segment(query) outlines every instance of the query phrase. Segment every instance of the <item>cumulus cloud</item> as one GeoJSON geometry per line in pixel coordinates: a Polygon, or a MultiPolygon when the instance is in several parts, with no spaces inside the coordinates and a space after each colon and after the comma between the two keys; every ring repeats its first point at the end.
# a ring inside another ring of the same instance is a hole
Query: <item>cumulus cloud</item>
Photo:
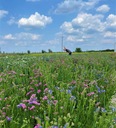
{"type": "Polygon", "coordinates": [[[4,10],[0,10],[0,19],[7,15],[8,13],[8,11],[4,10]]]}
{"type": "Polygon", "coordinates": [[[112,27],[116,28],[116,15],[112,14],[110,14],[107,18],[107,22],[110,27],[112,27]]]}
{"type": "Polygon", "coordinates": [[[12,36],[14,35],[10,34],[8,34],[4,36],[3,39],[8,40],[14,40],[16,38],[12,36]]]}
{"type": "Polygon", "coordinates": [[[100,0],[89,0],[86,2],[82,0],[78,1],[80,0],[66,0],[58,4],[56,9],[55,12],[56,13],[68,13],[73,12],[79,10],[85,10],[83,9],[88,10],[94,7],[100,0]]]}
{"type": "Polygon", "coordinates": [[[20,26],[24,26],[27,27],[25,26],[30,27],[41,27],[39,28],[44,27],[48,24],[52,23],[52,18],[50,17],[44,16],[46,15],[41,15],[37,12],[34,13],[36,14],[32,14],[29,18],[22,18],[18,21],[18,25],[20,26]]]}
{"type": "Polygon", "coordinates": [[[75,18],[70,22],[64,22],[61,26],[60,28],[64,31],[68,33],[75,33],[88,32],[92,32],[93,34],[93,30],[95,32],[99,31],[97,32],[100,32],[104,30],[104,23],[101,22],[102,18],[103,20],[103,15],[94,15],[86,13],[81,13],[79,14],[78,14],[76,18],[75,18]]]}
{"type": "Polygon", "coordinates": [[[107,5],[103,5],[99,7],[96,9],[96,11],[104,13],[108,12],[110,9],[111,8],[107,5]]]}
{"type": "Polygon", "coordinates": [[[99,40],[103,41],[104,39],[108,39],[108,38],[112,39],[116,37],[116,15],[112,14],[111,14],[106,18],[104,20],[104,16],[103,15],[93,14],[95,15],[88,13],[79,13],[76,17],[69,22],[67,22],[65,21],[60,27],[62,31],[66,36],[64,37],[66,37],[66,41],[69,42],[79,42],[77,43],[86,42],[91,42],[93,40],[97,40],[95,41],[99,40]]]}
{"type": "Polygon", "coordinates": [[[16,46],[31,46],[29,45],[34,46],[35,44],[39,44],[38,43],[41,39],[41,35],[37,34],[22,32],[20,33],[12,34],[8,34],[0,37],[1,41],[0,40],[0,44],[5,44],[6,42],[6,44],[10,43],[15,45],[16,46]]]}

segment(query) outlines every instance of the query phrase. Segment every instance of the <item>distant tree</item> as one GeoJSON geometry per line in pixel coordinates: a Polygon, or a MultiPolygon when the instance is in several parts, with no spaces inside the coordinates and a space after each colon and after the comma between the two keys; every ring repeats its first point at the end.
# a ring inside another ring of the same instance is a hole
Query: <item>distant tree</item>
{"type": "Polygon", "coordinates": [[[77,48],[76,47],[75,52],[82,52],[81,48],[77,48]]]}
{"type": "Polygon", "coordinates": [[[50,49],[47,50],[49,51],[47,52],[52,53],[52,50],[50,49]]]}
{"type": "Polygon", "coordinates": [[[30,50],[27,50],[27,53],[30,54],[31,53],[30,50]]]}
{"type": "Polygon", "coordinates": [[[44,50],[42,50],[42,53],[46,53],[46,51],[44,50]]]}

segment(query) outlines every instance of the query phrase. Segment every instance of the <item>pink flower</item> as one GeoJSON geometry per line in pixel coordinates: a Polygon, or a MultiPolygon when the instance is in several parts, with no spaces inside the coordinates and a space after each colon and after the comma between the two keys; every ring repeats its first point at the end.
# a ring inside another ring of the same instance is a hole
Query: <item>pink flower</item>
{"type": "Polygon", "coordinates": [[[44,86],[47,86],[47,84],[44,84],[44,86]]]}
{"type": "Polygon", "coordinates": [[[49,97],[45,96],[44,95],[43,100],[47,100],[48,98],[49,97]]]}
{"type": "Polygon", "coordinates": [[[38,93],[42,92],[41,91],[40,88],[37,92],[38,93]]]}
{"type": "Polygon", "coordinates": [[[26,96],[30,95],[33,91],[29,91],[26,95],[26,96]]]}
{"type": "Polygon", "coordinates": [[[37,84],[35,84],[35,86],[40,86],[37,84]]]}
{"type": "Polygon", "coordinates": [[[38,86],[42,85],[41,81],[39,84],[38,82],[38,86]]]}
{"type": "Polygon", "coordinates": [[[38,124],[33,128],[39,128],[40,126],[40,124],[38,124]]]}
{"type": "Polygon", "coordinates": [[[89,96],[96,94],[93,92],[91,92],[86,95],[89,96]]]}
{"type": "Polygon", "coordinates": [[[25,109],[26,107],[26,105],[22,103],[20,103],[20,104],[16,106],[19,108],[23,107],[21,108],[25,109]]]}
{"type": "Polygon", "coordinates": [[[41,104],[36,101],[33,101],[32,104],[39,105],[41,104]]]}
{"type": "Polygon", "coordinates": [[[55,101],[54,99],[53,104],[56,105],[58,101],[56,99],[55,101]]]}
{"type": "Polygon", "coordinates": [[[44,92],[47,92],[48,90],[48,88],[45,88],[44,92]]]}
{"type": "Polygon", "coordinates": [[[33,107],[29,108],[29,110],[33,110],[35,107],[36,106],[31,106],[33,107]]]}

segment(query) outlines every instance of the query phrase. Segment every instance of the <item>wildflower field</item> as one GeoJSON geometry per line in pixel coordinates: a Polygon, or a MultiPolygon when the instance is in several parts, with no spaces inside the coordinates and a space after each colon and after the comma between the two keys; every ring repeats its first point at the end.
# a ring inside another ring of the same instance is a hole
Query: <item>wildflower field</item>
{"type": "Polygon", "coordinates": [[[116,53],[86,53],[81,54],[74,54],[70,56],[66,54],[55,54],[57,53],[34,55],[29,54],[27,55],[14,55],[0,56],[0,128],[116,128],[116,71],[116,53]]]}

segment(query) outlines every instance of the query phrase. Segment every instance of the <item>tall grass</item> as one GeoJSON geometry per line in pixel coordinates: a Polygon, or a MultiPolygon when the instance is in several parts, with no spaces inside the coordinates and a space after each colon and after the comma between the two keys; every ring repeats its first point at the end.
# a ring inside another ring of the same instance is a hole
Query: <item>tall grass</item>
{"type": "Polygon", "coordinates": [[[17,55],[0,57],[0,128],[62,128],[115,128],[116,120],[116,109],[110,104],[112,96],[116,93],[116,58],[115,54],[100,53],[96,53],[88,54],[84,54],[77,54],[70,56],[63,54],[48,54],[40,56],[32,56],[22,55],[24,56],[17,55]]]}

